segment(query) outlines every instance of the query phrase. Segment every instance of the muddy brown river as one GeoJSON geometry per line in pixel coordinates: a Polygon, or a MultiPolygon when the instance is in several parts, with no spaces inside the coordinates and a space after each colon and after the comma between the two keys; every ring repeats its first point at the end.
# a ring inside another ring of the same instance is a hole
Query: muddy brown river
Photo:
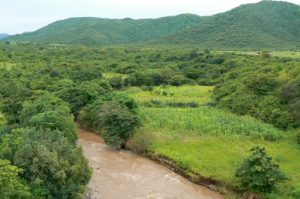
{"type": "Polygon", "coordinates": [[[212,191],[205,187],[193,183],[180,176],[167,168],[153,161],[135,154],[129,151],[114,151],[109,146],[105,145],[102,139],[98,136],[84,130],[80,129],[78,143],[83,149],[85,155],[89,162],[89,163],[93,170],[93,175],[89,185],[90,191],[86,194],[86,198],[93,199],[223,199],[223,196],[216,192],[212,191]]]}

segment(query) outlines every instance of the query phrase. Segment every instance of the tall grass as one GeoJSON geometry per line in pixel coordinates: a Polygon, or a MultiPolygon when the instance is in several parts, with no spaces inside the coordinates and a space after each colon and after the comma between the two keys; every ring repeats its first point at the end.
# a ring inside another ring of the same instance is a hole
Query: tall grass
{"type": "Polygon", "coordinates": [[[168,106],[168,104],[191,104],[193,103],[199,105],[203,105],[211,102],[212,97],[212,93],[213,87],[211,86],[183,86],[179,87],[169,86],[164,87],[156,87],[151,91],[144,91],[140,89],[136,88],[130,88],[129,90],[125,91],[141,105],[148,105],[152,103],[152,102],[156,102],[160,104],[168,106]]]}
{"type": "Polygon", "coordinates": [[[147,127],[168,135],[186,135],[190,134],[197,135],[231,136],[246,136],[254,138],[269,140],[276,140],[282,137],[283,132],[267,124],[265,124],[249,116],[238,116],[228,112],[210,107],[203,106],[198,108],[141,108],[140,111],[141,116],[146,126],[147,127]]]}

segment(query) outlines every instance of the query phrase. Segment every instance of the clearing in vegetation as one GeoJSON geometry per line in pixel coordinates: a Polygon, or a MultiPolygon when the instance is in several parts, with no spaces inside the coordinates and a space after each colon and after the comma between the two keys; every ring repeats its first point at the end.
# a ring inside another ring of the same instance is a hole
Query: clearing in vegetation
{"type": "MultiPolygon", "coordinates": [[[[143,150],[151,154],[168,158],[172,160],[190,175],[199,174],[208,179],[213,179],[223,183],[225,185],[233,185],[237,186],[237,179],[235,176],[235,171],[245,158],[250,155],[250,149],[256,146],[266,147],[267,153],[273,157],[274,161],[280,165],[280,169],[287,175],[288,180],[281,184],[279,188],[279,193],[266,195],[266,197],[275,198],[287,198],[299,184],[297,184],[300,180],[300,151],[295,139],[295,132],[290,132],[282,131],[268,124],[265,124],[258,120],[249,116],[239,116],[217,108],[208,106],[202,106],[194,108],[180,108],[167,106],[157,107],[152,107],[142,106],[139,110],[140,115],[144,125],[143,129],[134,136],[129,145],[131,147],[136,150],[143,150]]],[[[167,92],[174,91],[174,95],[181,96],[177,98],[179,102],[186,97],[187,93],[190,93],[190,97],[193,97],[192,92],[182,92],[188,90],[207,90],[208,87],[194,86],[179,87],[175,91],[173,87],[165,88],[167,92]]],[[[129,89],[128,93],[143,105],[145,101],[152,99],[151,91],[134,90],[129,89]]],[[[210,98],[210,92],[206,92],[203,97],[210,98]]],[[[195,92],[195,99],[198,92],[195,92]]],[[[152,90],[161,89],[160,87],[152,90]]]]}

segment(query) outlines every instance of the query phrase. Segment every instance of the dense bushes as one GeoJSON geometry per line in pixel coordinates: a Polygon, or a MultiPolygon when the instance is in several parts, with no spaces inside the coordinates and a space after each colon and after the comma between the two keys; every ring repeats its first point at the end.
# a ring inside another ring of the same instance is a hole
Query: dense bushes
{"type": "Polygon", "coordinates": [[[69,87],[65,87],[65,88],[58,92],[58,96],[70,104],[72,112],[75,116],[78,116],[80,110],[85,106],[90,103],[91,103],[100,95],[106,94],[110,89],[108,85],[104,82],[100,80],[97,81],[95,80],[93,81],[88,81],[80,83],[76,84],[78,85],[73,85],[69,87]]]}
{"type": "Polygon", "coordinates": [[[130,112],[127,107],[125,107],[115,102],[106,102],[101,105],[98,115],[98,117],[101,121],[100,120],[102,127],[103,131],[102,134],[105,141],[107,143],[117,148],[122,147],[124,148],[127,141],[133,134],[135,130],[139,125],[140,123],[138,117],[130,112]]]}
{"type": "Polygon", "coordinates": [[[14,164],[23,169],[24,171],[23,177],[29,182],[34,192],[38,195],[49,195],[54,198],[77,198],[84,190],[84,185],[88,183],[91,174],[87,162],[83,156],[80,149],[76,148],[65,136],[63,132],[57,130],[41,129],[30,129],[20,129],[21,140],[22,144],[18,148],[14,156],[14,164]]]}
{"type": "MultiPolygon", "coordinates": [[[[295,128],[300,126],[300,89],[299,76],[295,74],[286,74],[290,79],[282,81],[282,73],[288,73],[284,70],[276,67],[253,67],[255,68],[248,67],[243,70],[230,72],[224,77],[222,82],[217,85],[214,91],[214,95],[216,100],[220,106],[227,108],[236,113],[244,115],[244,114],[248,114],[257,118],[265,122],[270,123],[282,129],[295,128]]],[[[296,70],[300,70],[299,65],[290,65],[296,70]]]]}
{"type": "Polygon", "coordinates": [[[127,141],[133,134],[136,128],[140,125],[140,121],[136,115],[136,105],[133,100],[122,95],[109,95],[100,97],[93,103],[89,105],[82,110],[80,114],[80,122],[84,127],[92,128],[98,131],[102,134],[105,141],[109,144],[116,148],[124,147],[127,141]]]}
{"type": "MultiPolygon", "coordinates": [[[[77,134],[76,127],[68,103],[56,97],[63,90],[74,85],[73,81],[67,77],[70,71],[66,72],[63,68],[49,68],[37,65],[28,67],[28,66],[10,68],[0,67],[0,106],[1,115],[0,130],[0,158],[1,164],[0,195],[7,198],[78,198],[82,193],[91,176],[87,161],[83,156],[82,151],[76,146],[77,134]]],[[[80,90],[88,90],[85,88],[95,87],[96,83],[90,83],[78,82],[82,80],[77,80],[80,90]]],[[[89,95],[94,91],[87,91],[89,95]]],[[[92,78],[90,74],[88,78],[92,78]]]]}
{"type": "Polygon", "coordinates": [[[34,99],[24,102],[21,114],[21,121],[19,129],[15,129],[10,133],[2,137],[0,154],[0,158],[10,160],[16,166],[23,170],[22,177],[28,184],[32,194],[36,197],[71,198],[76,198],[84,191],[84,187],[88,182],[91,174],[87,162],[83,156],[81,150],[76,147],[75,142],[77,138],[76,128],[71,115],[70,110],[65,102],[48,93],[46,93],[34,99]]]}

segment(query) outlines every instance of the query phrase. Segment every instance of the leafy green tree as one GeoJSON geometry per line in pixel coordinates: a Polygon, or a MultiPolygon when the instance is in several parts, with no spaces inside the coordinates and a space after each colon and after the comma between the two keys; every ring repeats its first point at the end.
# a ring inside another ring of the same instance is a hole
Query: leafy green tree
{"type": "Polygon", "coordinates": [[[140,125],[140,121],[136,115],[136,105],[132,99],[124,97],[123,95],[110,95],[106,96],[102,96],[93,103],[84,108],[80,113],[80,122],[83,126],[94,129],[101,132],[106,142],[111,145],[117,148],[124,147],[126,142],[133,134],[135,129],[140,125]]]}
{"type": "Polygon", "coordinates": [[[23,143],[22,132],[18,129],[14,129],[11,133],[7,134],[6,135],[2,137],[0,144],[0,159],[6,159],[12,162],[13,162],[15,153],[16,153],[19,148],[22,144],[23,143]]]}
{"type": "Polygon", "coordinates": [[[62,116],[60,112],[58,111],[45,111],[47,112],[40,113],[31,117],[29,121],[26,125],[26,126],[30,127],[34,127],[38,129],[40,128],[52,130],[58,130],[62,132],[63,132],[65,137],[68,138],[71,143],[75,144],[77,139],[77,131],[76,126],[71,115],[67,117],[62,116]]]}
{"type": "Polygon", "coordinates": [[[186,83],[187,83],[187,78],[185,76],[181,75],[177,75],[173,76],[172,78],[170,78],[168,82],[170,82],[168,83],[174,86],[180,86],[186,83]]]}
{"type": "Polygon", "coordinates": [[[12,166],[8,160],[1,160],[0,158],[0,194],[1,198],[5,199],[26,198],[30,198],[30,194],[29,189],[21,180],[19,176],[22,172],[22,170],[15,166],[12,166]]]}
{"type": "Polygon", "coordinates": [[[265,148],[257,147],[251,149],[252,155],[244,160],[243,164],[237,169],[235,174],[239,181],[241,188],[255,192],[262,193],[268,193],[272,192],[276,190],[276,185],[280,182],[286,179],[285,175],[280,170],[278,165],[272,162],[272,158],[267,155],[265,148]]]}
{"type": "Polygon", "coordinates": [[[112,101],[116,102],[123,106],[127,107],[131,112],[135,114],[137,112],[138,106],[134,100],[126,95],[118,93],[110,93],[112,94],[103,95],[98,97],[98,100],[101,100],[109,102],[112,101]]]}
{"type": "Polygon", "coordinates": [[[263,97],[261,97],[257,105],[252,107],[250,111],[250,114],[263,121],[263,122],[270,123],[279,128],[285,129],[289,127],[289,126],[292,122],[292,118],[290,117],[289,117],[288,113],[280,103],[280,101],[278,97],[270,95],[263,97]]]}
{"type": "Polygon", "coordinates": [[[14,164],[25,171],[22,176],[30,183],[30,186],[34,191],[37,196],[57,198],[77,198],[84,190],[84,185],[88,183],[91,175],[87,160],[83,157],[81,149],[78,148],[71,144],[68,139],[64,137],[64,133],[56,130],[52,131],[47,129],[25,129],[20,129],[22,136],[22,145],[19,146],[14,155],[14,164]]]}
{"type": "Polygon", "coordinates": [[[105,102],[101,107],[98,116],[102,121],[102,125],[104,130],[102,134],[105,141],[105,142],[114,147],[118,148],[122,147],[124,148],[127,141],[134,133],[135,130],[140,124],[138,117],[133,114],[125,107],[124,107],[117,103],[113,102],[105,102]]]}
{"type": "Polygon", "coordinates": [[[275,88],[278,86],[278,82],[276,78],[276,75],[268,73],[269,74],[259,73],[255,73],[254,75],[250,74],[250,76],[246,78],[245,83],[247,88],[251,91],[258,95],[265,95],[271,92],[274,92],[275,88]]]}
{"type": "Polygon", "coordinates": [[[118,77],[113,77],[109,79],[109,82],[112,87],[112,88],[116,89],[120,89],[123,88],[124,84],[123,79],[121,76],[116,76],[118,77]]]}
{"type": "Polygon", "coordinates": [[[66,117],[70,117],[70,113],[71,111],[67,103],[62,100],[54,95],[47,92],[45,92],[31,100],[26,100],[22,105],[22,110],[20,114],[21,123],[25,124],[26,126],[32,116],[45,112],[50,111],[55,111],[59,112],[60,115],[66,117]]]}
{"type": "Polygon", "coordinates": [[[94,81],[87,81],[78,85],[66,88],[60,91],[58,94],[59,97],[69,103],[71,107],[72,113],[76,116],[78,116],[79,112],[82,108],[88,104],[93,102],[98,96],[105,94],[109,91],[108,89],[103,87],[101,83],[102,82],[94,81]]]}
{"type": "Polygon", "coordinates": [[[101,69],[98,67],[93,66],[95,67],[88,66],[90,67],[76,67],[69,73],[71,78],[74,82],[80,83],[86,81],[91,81],[97,79],[101,79],[102,77],[101,69]]]}
{"type": "Polygon", "coordinates": [[[76,125],[73,120],[73,116],[71,116],[70,109],[67,103],[52,94],[46,93],[33,100],[29,101],[25,101],[23,104],[23,108],[21,114],[21,123],[23,127],[34,127],[38,129],[40,128],[52,130],[59,130],[64,133],[64,136],[68,138],[71,143],[75,144],[77,139],[76,125]]]}
{"type": "Polygon", "coordinates": [[[32,91],[26,87],[26,83],[25,82],[23,83],[17,80],[11,79],[5,79],[3,78],[0,82],[0,99],[2,95],[2,97],[1,104],[0,102],[0,107],[1,111],[7,115],[7,119],[8,123],[15,123],[19,122],[20,118],[19,119],[20,113],[21,108],[22,110],[22,105],[23,101],[27,99],[28,97],[32,95],[32,91]]]}

